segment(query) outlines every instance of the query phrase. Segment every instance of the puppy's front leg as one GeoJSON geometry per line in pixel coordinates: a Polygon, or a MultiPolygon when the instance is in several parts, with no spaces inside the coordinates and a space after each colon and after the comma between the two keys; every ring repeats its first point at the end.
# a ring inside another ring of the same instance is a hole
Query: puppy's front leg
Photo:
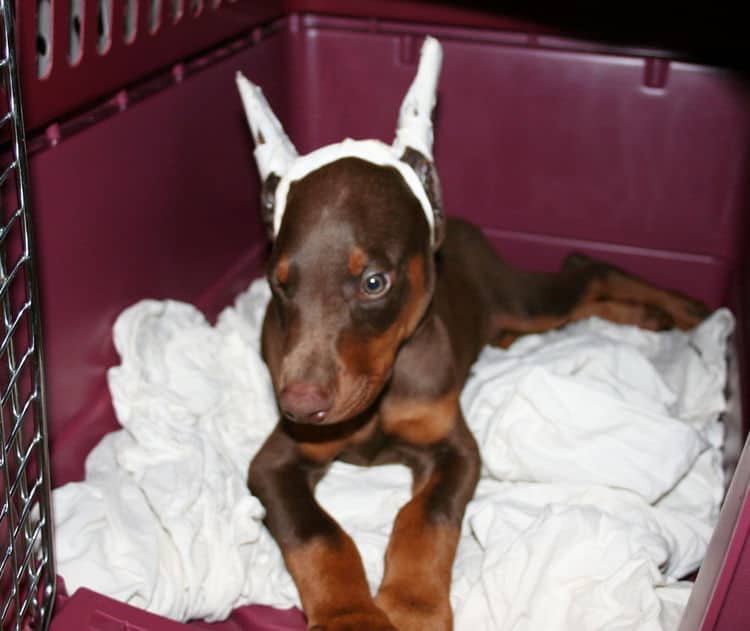
{"type": "Polygon", "coordinates": [[[293,441],[278,426],[250,464],[248,486],[266,508],[265,523],[281,548],[286,565],[297,586],[310,629],[317,631],[396,631],[387,616],[376,606],[371,596],[360,556],[352,540],[341,528],[317,503],[313,494],[314,485],[323,473],[323,465],[302,458],[293,441]]]}
{"type": "Polygon", "coordinates": [[[401,631],[450,631],[452,627],[452,614],[449,597],[453,564],[465,507],[473,494],[478,480],[480,463],[476,442],[466,426],[459,410],[456,410],[458,421],[450,434],[438,442],[428,446],[414,447],[407,461],[412,463],[415,476],[415,491],[412,498],[397,515],[386,555],[385,575],[376,598],[377,603],[401,631]]]}

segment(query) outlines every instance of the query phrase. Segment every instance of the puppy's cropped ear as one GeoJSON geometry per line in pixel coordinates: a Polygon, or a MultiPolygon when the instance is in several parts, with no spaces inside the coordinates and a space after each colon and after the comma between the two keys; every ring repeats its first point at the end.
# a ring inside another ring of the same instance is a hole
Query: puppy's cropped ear
{"type": "Polygon", "coordinates": [[[245,112],[255,143],[254,153],[261,181],[261,214],[271,240],[275,239],[275,194],[278,183],[298,156],[296,149],[286,134],[280,122],[273,112],[260,87],[250,81],[239,72],[235,76],[245,112]]]}
{"type": "Polygon", "coordinates": [[[442,47],[436,39],[428,36],[422,45],[417,73],[404,98],[401,105],[395,139],[393,145],[395,153],[415,171],[423,186],[433,209],[434,221],[433,247],[436,251],[444,239],[445,225],[439,181],[432,156],[433,140],[433,126],[432,115],[437,95],[437,88],[442,62],[442,47]]]}
{"type": "Polygon", "coordinates": [[[438,251],[445,237],[445,219],[443,208],[441,188],[436,168],[433,161],[411,147],[406,147],[400,159],[411,167],[417,175],[426,193],[433,212],[433,250],[438,251]]]}

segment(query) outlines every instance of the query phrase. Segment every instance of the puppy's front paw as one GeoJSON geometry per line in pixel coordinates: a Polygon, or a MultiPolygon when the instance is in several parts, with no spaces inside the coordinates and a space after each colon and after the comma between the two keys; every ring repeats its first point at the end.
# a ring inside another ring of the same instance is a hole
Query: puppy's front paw
{"type": "Polygon", "coordinates": [[[452,631],[452,613],[448,597],[441,597],[438,592],[426,593],[419,593],[419,590],[401,589],[382,589],[376,598],[376,603],[389,617],[401,631],[452,631]]]}
{"type": "Polygon", "coordinates": [[[309,631],[399,631],[391,623],[385,614],[376,608],[375,610],[363,612],[359,611],[349,612],[338,614],[324,621],[320,621],[316,622],[309,627],[309,631]]]}

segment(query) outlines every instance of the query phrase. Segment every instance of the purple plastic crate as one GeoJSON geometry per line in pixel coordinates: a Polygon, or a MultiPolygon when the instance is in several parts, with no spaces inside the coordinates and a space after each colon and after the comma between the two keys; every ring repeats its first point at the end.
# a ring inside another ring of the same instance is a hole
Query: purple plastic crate
{"type": "Polygon", "coordinates": [[[170,64],[178,63],[249,29],[283,14],[283,2],[279,0],[196,0],[117,0],[113,2],[88,1],[76,3],[66,0],[17,0],[17,26],[27,125],[31,129],[51,122],[144,78],[170,64]]]}
{"type": "MultiPolygon", "coordinates": [[[[186,36],[163,49],[147,70],[141,57],[126,74],[127,52],[112,62],[112,76],[98,60],[96,106],[81,115],[59,116],[91,101],[93,93],[59,102],[35,76],[24,83],[38,123],[49,124],[32,142],[31,172],[41,266],[54,484],[81,478],[85,453],[116,424],[106,388],[105,370],[116,362],[110,328],[121,309],[141,298],[173,298],[193,302],[215,315],[252,278],[261,273],[267,249],[258,209],[258,183],[249,136],[232,77],[238,68],[261,84],[300,152],[349,136],[392,139],[393,123],[403,92],[414,74],[421,38],[428,32],[443,40],[445,58],[436,119],[436,155],[448,213],[475,220],[511,262],[542,271],[556,268],[565,253],[574,248],[614,262],[657,282],[697,296],[712,306],[731,305],[739,319],[733,393],[737,404],[748,358],[745,346],[747,256],[746,234],[750,197],[747,172],[750,143],[750,90],[737,74],[656,51],[636,51],[568,38],[556,29],[428,3],[372,1],[357,3],[312,0],[274,4],[270,13],[240,12],[238,29],[186,36]]],[[[748,426],[739,410],[728,416],[727,466],[739,465],[707,558],[699,574],[682,629],[729,631],[750,627],[750,611],[740,605],[750,586],[750,555],[745,546],[750,528],[750,454],[738,459],[748,426]]],[[[98,631],[187,629],[84,590],[61,602],[52,628],[98,631]]],[[[192,623],[200,629],[304,629],[302,614],[246,607],[223,624],[192,623]]],[[[37,71],[26,56],[27,72],[37,71]]]]}

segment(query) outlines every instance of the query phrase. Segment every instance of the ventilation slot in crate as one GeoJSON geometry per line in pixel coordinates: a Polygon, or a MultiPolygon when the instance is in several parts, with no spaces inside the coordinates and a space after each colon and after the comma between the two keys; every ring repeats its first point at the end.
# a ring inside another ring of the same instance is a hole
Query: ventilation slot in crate
{"type": "Polygon", "coordinates": [[[247,32],[252,28],[282,15],[284,6],[280,0],[262,3],[251,0],[36,0],[19,4],[17,26],[25,101],[27,126],[33,129],[56,121],[84,107],[106,99],[122,87],[169,66],[247,32]]]}

